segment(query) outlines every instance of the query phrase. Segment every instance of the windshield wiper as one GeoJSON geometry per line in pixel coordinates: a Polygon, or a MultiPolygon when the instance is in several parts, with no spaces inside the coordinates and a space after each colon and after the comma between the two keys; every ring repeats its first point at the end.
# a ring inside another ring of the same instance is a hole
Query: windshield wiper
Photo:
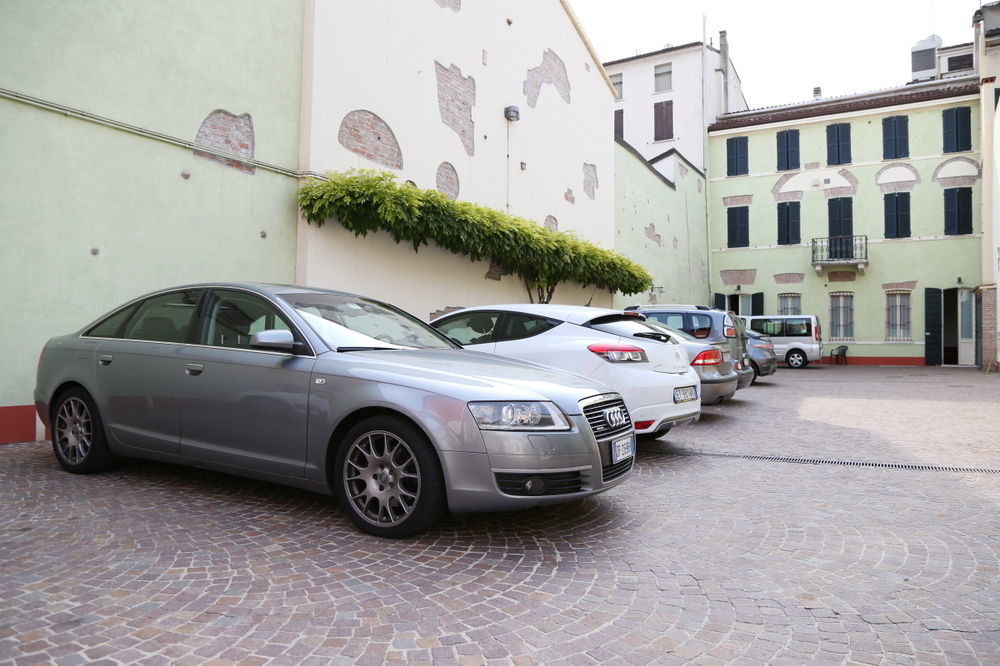
{"type": "Polygon", "coordinates": [[[665,334],[658,333],[652,332],[640,332],[638,333],[634,333],[632,337],[648,338],[657,340],[663,342],[668,342],[670,337],[665,334]]]}
{"type": "Polygon", "coordinates": [[[382,350],[393,350],[400,349],[397,347],[373,346],[343,346],[335,348],[337,352],[369,351],[382,350]]]}

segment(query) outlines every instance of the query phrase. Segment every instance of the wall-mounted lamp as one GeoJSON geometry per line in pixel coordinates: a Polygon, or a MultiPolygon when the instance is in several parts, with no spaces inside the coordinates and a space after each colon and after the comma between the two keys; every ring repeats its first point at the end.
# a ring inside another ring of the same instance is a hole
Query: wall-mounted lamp
{"type": "Polygon", "coordinates": [[[735,289],[735,291],[740,292],[741,290],[741,285],[737,285],[735,289]]]}
{"type": "Polygon", "coordinates": [[[518,106],[507,106],[504,110],[504,117],[509,121],[513,122],[518,121],[520,117],[519,110],[518,106]]]}
{"type": "Polygon", "coordinates": [[[957,284],[962,285],[963,283],[962,277],[960,275],[957,279],[957,284]]]}

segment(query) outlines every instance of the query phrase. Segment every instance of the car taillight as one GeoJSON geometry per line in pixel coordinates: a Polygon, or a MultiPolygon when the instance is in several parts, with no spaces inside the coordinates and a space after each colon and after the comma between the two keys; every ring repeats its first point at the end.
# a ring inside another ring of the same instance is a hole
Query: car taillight
{"type": "Polygon", "coordinates": [[[702,366],[717,365],[722,363],[723,357],[720,351],[716,349],[712,349],[710,350],[706,350],[698,354],[691,362],[691,366],[702,366]]]}
{"type": "Polygon", "coordinates": [[[588,346],[588,350],[610,362],[647,362],[647,357],[643,349],[632,345],[596,343],[588,346]]]}
{"type": "Polygon", "coordinates": [[[737,335],[735,327],[726,327],[724,330],[724,336],[728,338],[735,338],[737,335]]]}

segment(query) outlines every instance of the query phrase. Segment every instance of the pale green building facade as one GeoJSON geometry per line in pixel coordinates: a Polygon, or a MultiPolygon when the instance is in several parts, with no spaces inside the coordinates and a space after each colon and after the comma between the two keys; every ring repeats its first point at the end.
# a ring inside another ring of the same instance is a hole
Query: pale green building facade
{"type": "Polygon", "coordinates": [[[974,364],[977,360],[974,290],[982,281],[981,160],[978,83],[974,77],[958,77],[868,94],[726,115],[709,128],[708,193],[710,285],[714,303],[744,314],[814,314],[820,318],[826,352],[846,344],[850,363],[895,364],[974,364]]]}

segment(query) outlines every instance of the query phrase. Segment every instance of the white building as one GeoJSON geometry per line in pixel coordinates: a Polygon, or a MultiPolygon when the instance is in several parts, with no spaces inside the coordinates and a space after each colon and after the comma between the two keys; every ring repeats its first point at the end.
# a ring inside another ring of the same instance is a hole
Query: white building
{"type": "Polygon", "coordinates": [[[725,31],[721,31],[719,48],[699,42],[667,47],[657,51],[605,63],[604,67],[616,88],[614,108],[615,134],[639,151],[661,174],[675,180],[675,155],[678,151],[698,169],[705,171],[706,129],[719,115],[748,109],[740,81],[728,53],[728,44],[725,31]]]}

